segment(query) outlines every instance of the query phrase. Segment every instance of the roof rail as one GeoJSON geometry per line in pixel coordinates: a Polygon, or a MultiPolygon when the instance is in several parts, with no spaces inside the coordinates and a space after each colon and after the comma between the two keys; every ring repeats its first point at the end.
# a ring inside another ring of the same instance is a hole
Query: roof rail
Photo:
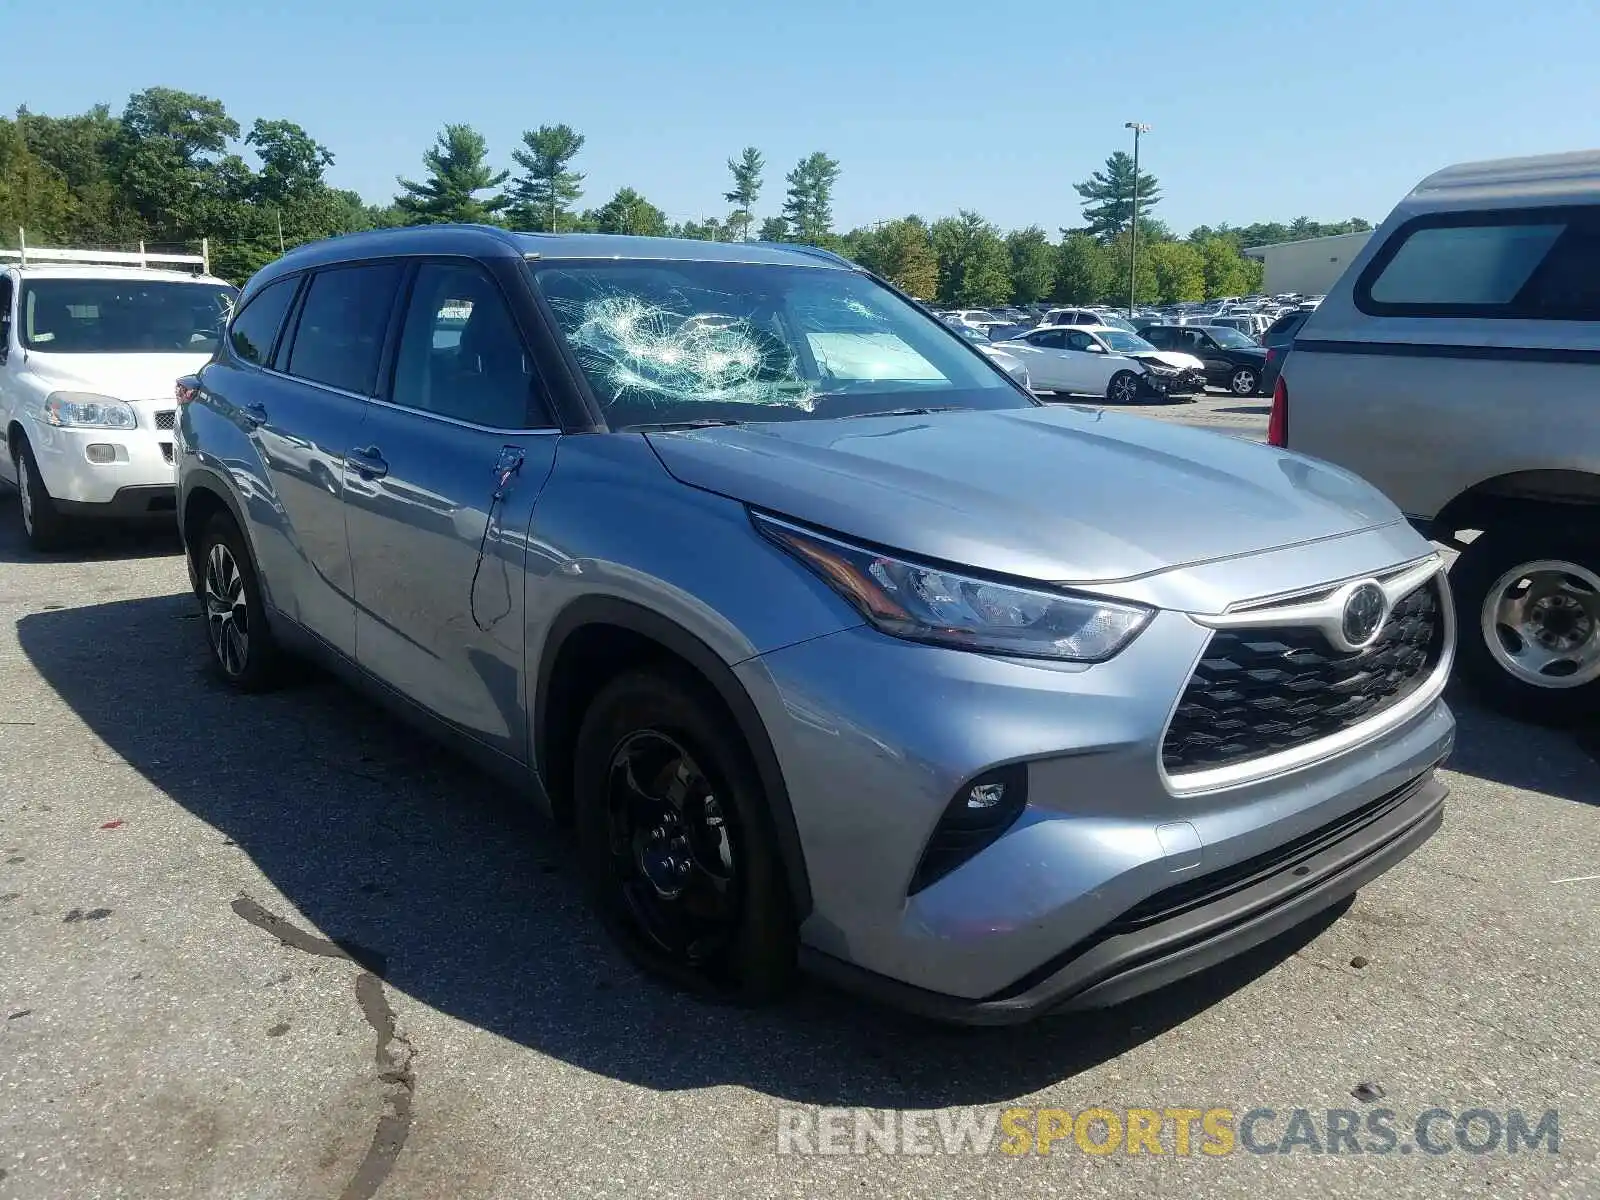
{"type": "Polygon", "coordinates": [[[853,269],[859,269],[858,264],[838,253],[817,246],[800,243],[765,241],[758,241],[752,244],[795,252],[853,269]]]}
{"type": "Polygon", "coordinates": [[[201,239],[201,254],[176,254],[148,252],[142,240],[137,251],[76,250],[63,248],[29,247],[26,241],[25,229],[18,227],[18,249],[0,249],[0,262],[15,260],[20,266],[44,262],[109,265],[128,265],[148,268],[161,264],[200,265],[202,273],[209,275],[209,239],[201,239]]]}

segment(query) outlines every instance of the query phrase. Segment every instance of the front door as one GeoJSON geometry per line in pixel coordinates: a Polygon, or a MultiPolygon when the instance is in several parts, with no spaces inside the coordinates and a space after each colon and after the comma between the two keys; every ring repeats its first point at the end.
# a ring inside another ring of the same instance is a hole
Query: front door
{"type": "Polygon", "coordinates": [[[534,502],[553,465],[558,435],[545,413],[528,353],[496,280],[474,262],[423,262],[416,269],[399,339],[392,388],[374,405],[346,461],[346,518],[355,578],[357,660],[364,669],[457,728],[515,759],[527,756],[522,676],[524,641],[523,595],[525,540],[534,502]]]}

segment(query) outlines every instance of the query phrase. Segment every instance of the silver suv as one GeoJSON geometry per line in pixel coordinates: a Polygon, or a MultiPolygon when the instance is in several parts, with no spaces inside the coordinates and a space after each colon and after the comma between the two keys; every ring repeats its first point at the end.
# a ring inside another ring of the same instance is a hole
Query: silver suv
{"type": "Polygon", "coordinates": [[[1001,1023],[1065,1005],[1102,1005],[1173,981],[1273,936],[1349,894],[1422,843],[1443,818],[1437,766],[1454,734],[1441,694],[1452,656],[1450,613],[1438,556],[1379,494],[1346,472],[1277,450],[1132,417],[1041,405],[957,334],[845,259],[799,247],[537,234],[441,226],[354,236],[298,249],[251,280],[215,361],[179,384],[179,516],[217,670],[236,689],[265,688],[289,654],[315,657],[473,755],[572,825],[600,913],[629,953],[668,978],[750,999],[781,991],[797,965],[936,1018],[1001,1023]]]}

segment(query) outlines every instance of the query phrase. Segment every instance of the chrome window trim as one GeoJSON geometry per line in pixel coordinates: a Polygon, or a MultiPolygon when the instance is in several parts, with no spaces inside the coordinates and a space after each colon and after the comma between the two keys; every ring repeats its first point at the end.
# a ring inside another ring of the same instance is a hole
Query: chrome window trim
{"type": "MultiPolygon", "coordinates": [[[[1425,683],[1399,703],[1341,732],[1271,755],[1204,770],[1169,775],[1161,759],[1161,750],[1184,691],[1179,690],[1156,745],[1158,770],[1169,793],[1179,798],[1240,787],[1297,771],[1351,751],[1380,738],[1428,710],[1443,694],[1454,658],[1455,628],[1453,605],[1442,558],[1438,555],[1376,576],[1392,603],[1437,577],[1445,646],[1439,662],[1425,683]],[[1406,585],[1395,595],[1390,589],[1406,585]]],[[[1220,617],[1189,617],[1207,630],[1261,624],[1263,616],[1280,624],[1305,624],[1309,622],[1291,620],[1281,614],[1312,612],[1323,606],[1314,604],[1249,610],[1233,620],[1238,606],[1232,606],[1220,617]]],[[[1204,645],[1183,680],[1186,689],[1195,667],[1207,651],[1204,645]]],[[[1310,590],[1312,594],[1325,593],[1327,585],[1310,590]]]]}

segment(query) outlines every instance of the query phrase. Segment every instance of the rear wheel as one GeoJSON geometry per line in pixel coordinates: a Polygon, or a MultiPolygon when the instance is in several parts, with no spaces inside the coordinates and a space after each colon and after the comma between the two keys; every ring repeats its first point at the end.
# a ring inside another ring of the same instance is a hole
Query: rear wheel
{"type": "Polygon", "coordinates": [[[1229,389],[1236,396],[1252,396],[1258,391],[1260,380],[1260,374],[1256,369],[1249,367],[1239,367],[1233,371],[1229,379],[1229,389]]]}
{"type": "Polygon", "coordinates": [[[1108,383],[1107,394],[1108,403],[1127,404],[1135,403],[1139,399],[1140,383],[1139,377],[1130,371],[1118,371],[1108,383]]]}
{"type": "Polygon", "coordinates": [[[64,543],[70,531],[70,522],[60,512],[45,485],[32,450],[26,438],[19,437],[13,460],[17,481],[23,530],[32,550],[43,552],[55,549],[64,543]]]}
{"type": "Polygon", "coordinates": [[[751,1003],[780,995],[793,977],[796,949],[795,923],[759,779],[739,731],[700,684],[672,673],[636,672],[617,678],[597,695],[584,719],[575,747],[574,798],[580,850],[593,897],[610,932],[635,962],[681,986],[751,1003]]]}
{"type": "Polygon", "coordinates": [[[268,626],[259,581],[240,530],[230,517],[218,513],[204,527],[194,552],[194,568],[213,670],[226,685],[243,692],[264,691],[277,684],[281,676],[283,656],[268,626]]]}
{"type": "Polygon", "coordinates": [[[1580,530],[1521,531],[1506,528],[1486,530],[1465,549],[1450,573],[1457,614],[1459,660],[1464,672],[1490,701],[1514,715],[1555,723],[1579,719],[1600,710],[1600,535],[1580,530]]]}

